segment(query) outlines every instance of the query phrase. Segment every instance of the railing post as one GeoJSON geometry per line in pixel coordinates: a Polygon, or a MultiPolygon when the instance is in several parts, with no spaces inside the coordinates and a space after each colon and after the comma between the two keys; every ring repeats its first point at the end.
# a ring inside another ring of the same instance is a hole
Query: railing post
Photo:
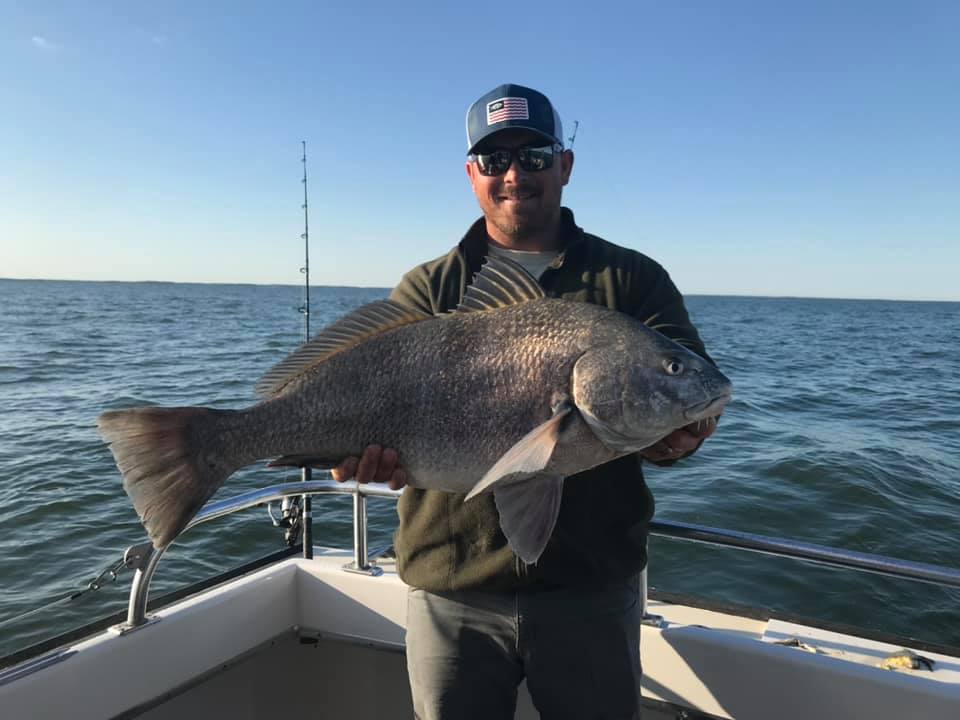
{"type": "Polygon", "coordinates": [[[357,569],[366,570],[368,566],[367,541],[367,522],[366,497],[360,493],[358,487],[358,491],[354,496],[354,563],[357,569]]]}
{"type": "Polygon", "coordinates": [[[131,590],[128,602],[128,614],[126,623],[121,626],[121,632],[138,628],[147,622],[146,615],[150,583],[155,570],[164,551],[155,549],[150,542],[128,547],[124,558],[127,565],[135,571],[131,586],[131,590]]]}
{"type": "Polygon", "coordinates": [[[647,552],[647,562],[640,574],[639,593],[640,598],[641,620],[642,624],[655,627],[661,627],[663,623],[663,616],[648,613],[648,580],[649,552],[647,552]]]}
{"type": "Polygon", "coordinates": [[[377,576],[382,574],[382,569],[369,563],[368,554],[367,509],[367,497],[362,493],[358,482],[354,496],[354,515],[353,519],[354,541],[354,561],[343,567],[347,571],[377,576]]]}

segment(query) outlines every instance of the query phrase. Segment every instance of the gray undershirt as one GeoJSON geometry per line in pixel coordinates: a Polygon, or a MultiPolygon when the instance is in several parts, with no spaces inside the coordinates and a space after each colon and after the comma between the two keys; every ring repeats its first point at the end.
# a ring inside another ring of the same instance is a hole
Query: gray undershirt
{"type": "Polygon", "coordinates": [[[488,252],[491,256],[509,259],[519,264],[538,281],[542,274],[557,256],[558,252],[554,250],[542,251],[526,251],[503,248],[490,243],[488,247],[488,252]]]}

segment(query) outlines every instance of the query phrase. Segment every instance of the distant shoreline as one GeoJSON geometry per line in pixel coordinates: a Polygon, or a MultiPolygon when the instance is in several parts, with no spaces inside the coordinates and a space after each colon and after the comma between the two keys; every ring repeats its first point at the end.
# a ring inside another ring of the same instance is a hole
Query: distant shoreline
{"type": "MultiPolygon", "coordinates": [[[[220,282],[212,281],[192,281],[188,282],[153,280],[91,280],[32,278],[12,278],[0,277],[0,282],[38,282],[61,283],[94,284],[188,285],[236,287],[278,287],[303,288],[301,284],[287,283],[220,282]]],[[[960,304],[960,299],[920,298],[845,297],[837,296],[775,295],[740,293],[685,292],[684,297],[724,297],[787,300],[861,301],[866,302],[906,302],[929,303],[960,304]]],[[[325,288],[336,290],[381,290],[388,293],[392,288],[376,286],[330,285],[310,285],[314,289],[325,288]]]]}
{"type": "MultiPolygon", "coordinates": [[[[224,282],[212,281],[186,281],[138,280],[88,280],[66,279],[36,278],[12,278],[0,277],[0,282],[39,282],[62,283],[95,284],[132,284],[155,285],[191,285],[237,287],[280,287],[303,288],[303,284],[285,283],[224,282]]],[[[393,288],[376,286],[324,285],[311,284],[311,288],[322,288],[356,290],[383,290],[388,292],[393,288]]]]}

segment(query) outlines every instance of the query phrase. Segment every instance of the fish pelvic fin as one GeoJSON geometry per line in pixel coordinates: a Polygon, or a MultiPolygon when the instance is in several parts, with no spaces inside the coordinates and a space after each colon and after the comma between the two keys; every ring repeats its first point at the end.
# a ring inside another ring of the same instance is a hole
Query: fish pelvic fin
{"type": "Polygon", "coordinates": [[[569,401],[564,401],[555,408],[551,418],[532,430],[506,452],[469,492],[464,500],[468,500],[487,490],[496,483],[511,475],[518,474],[532,474],[538,472],[547,466],[557,443],[563,419],[572,411],[569,401]]]}
{"type": "Polygon", "coordinates": [[[509,259],[488,256],[487,261],[467,289],[463,298],[455,312],[459,313],[492,310],[533,300],[544,298],[545,292],[535,279],[519,264],[509,259]]]}
{"type": "Polygon", "coordinates": [[[145,407],[104,412],[99,418],[97,424],[99,432],[109,445],[123,478],[123,485],[155,548],[160,549],[171,543],[226,479],[238,467],[228,466],[214,454],[205,452],[197,441],[197,430],[230,412],[191,407],[169,408],[145,407]]]}
{"type": "Polygon", "coordinates": [[[525,480],[498,484],[494,490],[494,499],[500,518],[501,528],[513,552],[527,565],[536,563],[546,546],[556,524],[561,502],[563,483],[562,476],[540,475],[525,480]]]}
{"type": "Polygon", "coordinates": [[[430,319],[434,317],[420,310],[406,306],[392,300],[382,300],[362,306],[322,330],[315,336],[267,372],[255,385],[257,395],[266,399],[276,397],[294,380],[312,368],[338,353],[360,344],[372,337],[402,326],[430,319]]]}

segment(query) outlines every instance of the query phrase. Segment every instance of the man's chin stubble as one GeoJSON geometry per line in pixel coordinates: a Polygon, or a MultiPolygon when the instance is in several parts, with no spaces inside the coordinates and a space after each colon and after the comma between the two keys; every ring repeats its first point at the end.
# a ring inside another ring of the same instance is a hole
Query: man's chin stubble
{"type": "Polygon", "coordinates": [[[493,218],[493,225],[505,236],[515,240],[524,240],[536,235],[546,224],[543,218],[539,218],[534,214],[529,217],[522,217],[511,221],[503,219],[493,218]]]}
{"type": "Polygon", "coordinates": [[[494,225],[504,236],[514,240],[524,240],[536,233],[534,227],[531,223],[525,222],[520,222],[508,224],[503,222],[494,221],[494,225]]]}

